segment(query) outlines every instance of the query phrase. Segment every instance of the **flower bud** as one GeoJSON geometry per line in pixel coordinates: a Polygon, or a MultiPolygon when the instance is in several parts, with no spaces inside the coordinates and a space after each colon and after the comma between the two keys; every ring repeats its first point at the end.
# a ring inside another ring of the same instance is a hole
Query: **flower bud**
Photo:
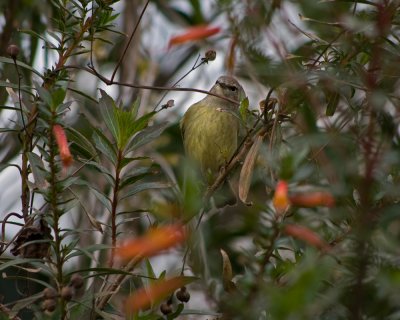
{"type": "Polygon", "coordinates": [[[188,302],[190,299],[190,294],[187,290],[185,286],[184,285],[181,289],[176,292],[176,296],[179,301],[184,302],[188,302]]]}
{"type": "Polygon", "coordinates": [[[71,286],[75,288],[75,289],[79,289],[83,286],[84,282],[82,276],[81,276],[78,274],[73,274],[71,277],[70,282],[71,286]]]}
{"type": "Polygon", "coordinates": [[[169,303],[165,303],[165,302],[160,305],[160,311],[165,315],[172,313],[172,305],[169,303]]]}
{"type": "Polygon", "coordinates": [[[43,295],[44,299],[53,299],[57,297],[58,295],[57,291],[53,288],[45,288],[43,291],[43,295]]]}
{"type": "Polygon", "coordinates": [[[208,50],[207,50],[205,54],[205,59],[207,59],[209,61],[214,61],[216,58],[216,51],[212,49],[208,50]]]}
{"type": "Polygon", "coordinates": [[[61,297],[66,301],[70,301],[72,298],[75,292],[74,288],[73,288],[69,286],[65,286],[67,287],[63,287],[61,291],[61,297]]]}
{"type": "Polygon", "coordinates": [[[11,58],[15,60],[16,59],[18,55],[20,50],[18,46],[14,44],[10,44],[7,48],[7,53],[11,58]]]}
{"type": "Polygon", "coordinates": [[[53,312],[56,308],[56,300],[54,299],[47,299],[43,301],[42,305],[42,309],[46,311],[53,312]]]}

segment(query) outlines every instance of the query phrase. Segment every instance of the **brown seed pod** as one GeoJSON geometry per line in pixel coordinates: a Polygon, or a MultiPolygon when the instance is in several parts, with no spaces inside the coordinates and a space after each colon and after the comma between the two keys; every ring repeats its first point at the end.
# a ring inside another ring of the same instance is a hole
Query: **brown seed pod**
{"type": "Polygon", "coordinates": [[[216,58],[216,51],[212,49],[210,49],[205,52],[205,56],[204,59],[208,61],[214,61],[216,58]]]}
{"type": "Polygon", "coordinates": [[[172,313],[172,305],[168,303],[165,303],[165,302],[160,305],[160,311],[165,315],[172,313]]]}
{"type": "Polygon", "coordinates": [[[63,287],[61,291],[61,297],[66,301],[70,301],[72,298],[75,292],[75,289],[73,287],[67,286],[65,287],[63,287]]]}
{"type": "Polygon", "coordinates": [[[76,289],[80,289],[83,286],[84,282],[83,277],[78,274],[73,274],[71,277],[70,281],[70,285],[76,289]]]}
{"type": "Polygon", "coordinates": [[[13,44],[10,44],[7,48],[7,53],[11,58],[15,60],[16,59],[18,55],[20,50],[18,46],[13,44]]]}
{"type": "Polygon", "coordinates": [[[179,301],[187,303],[190,299],[190,294],[187,290],[185,286],[184,285],[181,289],[176,292],[176,296],[179,301]]]}
{"type": "Polygon", "coordinates": [[[53,288],[45,288],[43,291],[43,295],[44,299],[53,299],[57,297],[58,295],[57,291],[53,288]]]}
{"type": "Polygon", "coordinates": [[[55,299],[47,299],[43,301],[42,305],[42,309],[46,311],[53,312],[56,308],[56,304],[57,304],[55,299]]]}

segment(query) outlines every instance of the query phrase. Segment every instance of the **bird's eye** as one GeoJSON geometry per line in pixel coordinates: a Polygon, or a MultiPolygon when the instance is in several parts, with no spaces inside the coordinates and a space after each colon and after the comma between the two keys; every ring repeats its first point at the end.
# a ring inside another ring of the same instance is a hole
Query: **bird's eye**
{"type": "Polygon", "coordinates": [[[231,86],[230,89],[230,90],[234,92],[238,90],[237,89],[235,86],[231,86]]]}

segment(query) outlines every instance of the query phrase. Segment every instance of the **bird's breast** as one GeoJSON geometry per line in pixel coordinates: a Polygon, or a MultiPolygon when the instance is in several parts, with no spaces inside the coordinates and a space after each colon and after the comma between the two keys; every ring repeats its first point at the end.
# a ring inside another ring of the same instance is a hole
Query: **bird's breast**
{"type": "Polygon", "coordinates": [[[237,148],[238,120],[232,113],[218,109],[217,107],[206,106],[198,107],[193,106],[193,110],[188,110],[188,117],[185,121],[185,148],[188,155],[200,164],[203,173],[211,172],[213,175],[224,165],[228,162],[237,148]]]}

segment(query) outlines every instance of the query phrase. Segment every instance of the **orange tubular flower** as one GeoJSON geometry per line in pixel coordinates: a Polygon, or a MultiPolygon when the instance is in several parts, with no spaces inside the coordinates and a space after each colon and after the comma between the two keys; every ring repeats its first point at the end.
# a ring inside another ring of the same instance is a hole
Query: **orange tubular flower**
{"type": "Polygon", "coordinates": [[[58,146],[61,160],[64,167],[64,168],[68,168],[72,163],[73,159],[69,149],[67,138],[64,129],[61,125],[57,124],[53,126],[53,133],[56,140],[56,142],[58,146]]]}
{"type": "Polygon", "coordinates": [[[329,245],[319,237],[316,233],[309,229],[305,227],[297,225],[291,224],[284,226],[283,232],[285,233],[285,234],[308,243],[308,244],[324,251],[328,251],[329,249],[329,245]]]}
{"type": "Polygon", "coordinates": [[[288,185],[286,181],[280,180],[277,184],[272,202],[277,214],[281,215],[282,214],[287,210],[290,204],[290,202],[288,196],[288,185]]]}
{"type": "Polygon", "coordinates": [[[141,309],[145,309],[149,308],[152,304],[165,298],[173,293],[177,289],[182,287],[187,284],[190,280],[188,281],[187,277],[176,277],[171,279],[158,281],[146,288],[141,288],[128,298],[125,305],[126,313],[136,313],[141,309]]]}
{"type": "Polygon", "coordinates": [[[320,206],[333,207],[335,204],[335,200],[332,194],[328,192],[310,192],[312,193],[302,194],[295,194],[290,196],[290,201],[293,206],[304,207],[313,207],[320,206]]]}
{"type": "Polygon", "coordinates": [[[130,259],[136,257],[149,257],[157,254],[161,251],[165,250],[174,246],[182,242],[186,239],[186,234],[185,230],[183,226],[178,224],[155,228],[149,231],[143,236],[136,239],[130,240],[121,246],[116,249],[116,254],[123,259],[130,259]]]}
{"type": "Polygon", "coordinates": [[[186,32],[180,35],[175,36],[170,39],[168,47],[172,47],[173,45],[182,44],[191,41],[193,41],[209,37],[216,34],[220,32],[222,30],[218,27],[210,27],[206,25],[198,25],[200,26],[195,26],[187,29],[186,32]]]}

